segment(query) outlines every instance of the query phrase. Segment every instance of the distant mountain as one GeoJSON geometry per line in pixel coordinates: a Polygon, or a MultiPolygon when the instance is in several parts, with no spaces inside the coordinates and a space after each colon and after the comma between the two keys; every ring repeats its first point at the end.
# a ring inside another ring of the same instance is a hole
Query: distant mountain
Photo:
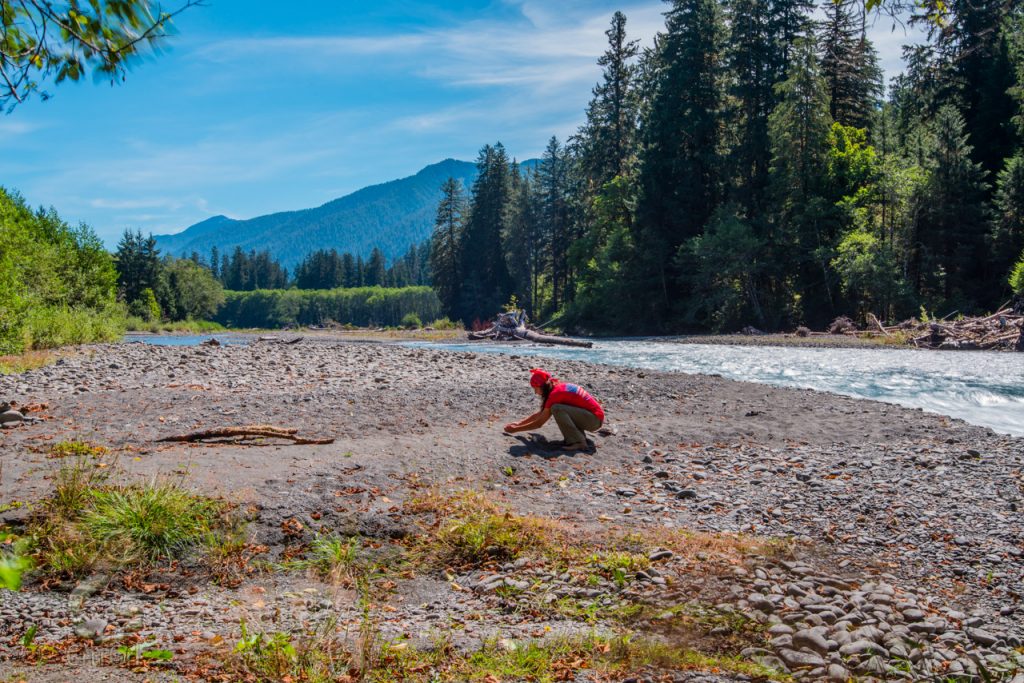
{"type": "MultiPolygon", "coordinates": [[[[426,167],[412,176],[364,188],[315,208],[271,214],[244,220],[216,216],[193,225],[178,234],[156,236],[157,244],[163,253],[185,257],[196,251],[207,259],[213,245],[228,255],[239,245],[244,251],[268,249],[290,271],[312,251],[335,248],[339,253],[348,252],[367,257],[374,247],[379,247],[389,261],[403,255],[411,245],[418,244],[431,235],[442,183],[450,177],[460,180],[468,191],[477,175],[476,165],[469,162],[448,159],[426,167]]],[[[526,166],[537,164],[532,160],[522,163],[526,166]]]]}

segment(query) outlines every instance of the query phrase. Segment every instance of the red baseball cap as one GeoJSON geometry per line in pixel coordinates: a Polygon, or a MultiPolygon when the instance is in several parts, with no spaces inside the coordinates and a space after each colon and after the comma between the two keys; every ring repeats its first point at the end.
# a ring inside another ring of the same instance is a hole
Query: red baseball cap
{"type": "Polygon", "coordinates": [[[530,383],[532,387],[541,387],[553,376],[543,369],[535,368],[530,370],[531,374],[530,383]]]}

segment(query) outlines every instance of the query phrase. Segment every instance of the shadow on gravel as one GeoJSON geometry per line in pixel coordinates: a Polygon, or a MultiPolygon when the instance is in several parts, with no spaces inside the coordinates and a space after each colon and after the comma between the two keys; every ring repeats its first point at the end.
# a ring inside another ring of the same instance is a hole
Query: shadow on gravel
{"type": "Polygon", "coordinates": [[[524,457],[535,455],[547,459],[555,459],[561,457],[575,457],[579,455],[592,455],[597,450],[589,440],[590,447],[584,450],[570,451],[562,450],[564,443],[560,441],[548,441],[545,436],[538,434],[520,435],[511,435],[522,444],[509,447],[509,454],[513,457],[524,457]]]}

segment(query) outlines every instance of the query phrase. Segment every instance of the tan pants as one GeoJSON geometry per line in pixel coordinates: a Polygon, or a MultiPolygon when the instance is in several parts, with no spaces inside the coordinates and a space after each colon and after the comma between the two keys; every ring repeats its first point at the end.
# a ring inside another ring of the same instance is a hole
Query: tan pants
{"type": "Polygon", "coordinates": [[[566,445],[575,444],[586,444],[586,438],[583,431],[597,431],[601,426],[601,422],[595,414],[584,408],[559,403],[552,405],[551,412],[563,436],[566,445]]]}

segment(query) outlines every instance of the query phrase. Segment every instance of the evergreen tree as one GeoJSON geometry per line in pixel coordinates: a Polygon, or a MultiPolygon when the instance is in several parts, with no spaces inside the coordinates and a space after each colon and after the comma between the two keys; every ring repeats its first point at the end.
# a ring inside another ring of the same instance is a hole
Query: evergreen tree
{"type": "Polygon", "coordinates": [[[580,145],[581,166],[592,187],[599,188],[616,176],[624,174],[635,151],[638,105],[634,82],[636,70],[635,59],[638,54],[638,41],[626,38],[626,15],[617,11],[613,16],[610,28],[606,31],[609,47],[597,62],[603,68],[602,81],[593,90],[593,96],[586,113],[586,122],[577,135],[580,145]]]}
{"type": "Polygon", "coordinates": [[[345,252],[341,258],[341,287],[350,288],[358,287],[360,282],[359,271],[355,258],[350,252],[345,252]]]}
{"type": "Polygon", "coordinates": [[[867,128],[883,94],[882,72],[878,64],[877,53],[869,40],[865,37],[863,24],[858,26],[853,14],[853,3],[849,0],[825,3],[826,19],[821,23],[819,43],[821,50],[821,68],[827,84],[830,96],[830,112],[832,119],[840,124],[860,128],[867,128]]]}
{"type": "Polygon", "coordinates": [[[461,247],[466,207],[461,182],[450,177],[441,187],[442,197],[438,205],[431,243],[430,260],[431,283],[437,293],[446,314],[454,316],[457,309],[457,298],[461,276],[461,247]]]}
{"type": "Polygon", "coordinates": [[[505,260],[502,235],[506,233],[505,224],[509,214],[508,208],[511,197],[511,166],[504,148],[500,142],[493,146],[485,145],[481,150],[477,161],[478,175],[473,185],[469,218],[465,221],[460,258],[461,284],[458,300],[458,315],[467,325],[478,319],[487,319],[496,314],[512,293],[512,280],[505,260]]]}
{"type": "Polygon", "coordinates": [[[366,263],[363,281],[365,286],[386,286],[386,265],[383,253],[378,247],[374,247],[372,251],[369,259],[366,263]]]}
{"type": "Polygon", "coordinates": [[[1011,42],[1019,30],[1020,2],[996,0],[953,0],[948,4],[951,18],[941,26],[934,28],[936,51],[944,80],[950,84],[951,94],[940,101],[956,106],[964,119],[964,131],[971,140],[986,142],[972,147],[972,159],[980,163],[987,174],[994,177],[1003,167],[1004,157],[1017,145],[1016,133],[1010,121],[1017,112],[1017,106],[1010,91],[1017,82],[1016,70],[1011,57],[1011,42]]]}
{"type": "Polygon", "coordinates": [[[767,322],[774,326],[789,318],[787,324],[806,322],[820,326],[834,313],[834,275],[830,267],[839,227],[837,214],[832,203],[824,197],[831,123],[827,88],[818,65],[813,37],[796,41],[789,77],[776,87],[780,102],[769,118],[769,135],[772,151],[771,182],[773,201],[773,228],[768,235],[768,244],[775,254],[774,262],[780,269],[774,289],[771,317],[767,322]],[[796,292],[786,291],[791,284],[782,285],[787,280],[796,284],[796,292]],[[804,303],[801,309],[796,309],[791,302],[798,298],[804,303]]]}
{"type": "Polygon", "coordinates": [[[771,32],[772,3],[768,0],[731,0],[726,4],[731,31],[727,61],[729,72],[730,127],[733,131],[734,140],[729,151],[729,175],[732,186],[731,196],[750,220],[758,220],[763,218],[767,205],[768,176],[771,157],[768,135],[768,118],[777,101],[774,85],[784,77],[780,70],[782,60],[778,44],[771,32]]]}
{"type": "Polygon", "coordinates": [[[161,262],[155,239],[152,234],[144,238],[140,231],[126,230],[119,242],[115,256],[115,262],[118,274],[118,284],[123,300],[130,304],[140,299],[146,289],[154,291],[159,288],[159,278],[161,270],[161,262]]]}
{"type": "Polygon", "coordinates": [[[529,315],[537,318],[542,304],[540,279],[545,266],[547,254],[541,228],[541,204],[539,185],[536,170],[527,170],[524,175],[513,174],[513,190],[504,240],[507,262],[514,281],[514,291],[529,315]]]}
{"type": "Polygon", "coordinates": [[[929,308],[947,308],[967,313],[973,311],[984,297],[983,287],[985,271],[983,246],[986,229],[984,197],[986,193],[985,172],[980,163],[974,162],[963,117],[953,106],[947,105],[940,109],[933,125],[934,146],[929,155],[928,179],[916,227],[914,270],[917,287],[929,308]]]}
{"type": "Polygon", "coordinates": [[[210,268],[212,276],[216,279],[219,279],[220,267],[221,264],[219,251],[216,245],[211,248],[210,259],[210,268]]]}
{"type": "Polygon", "coordinates": [[[667,32],[663,40],[653,95],[644,128],[639,177],[639,197],[637,211],[637,244],[640,269],[636,299],[644,308],[645,324],[663,328],[668,321],[670,304],[681,295],[679,275],[674,269],[673,256],[687,239],[700,234],[720,199],[723,87],[723,50],[724,28],[716,0],[673,0],[671,9],[667,14],[667,32]]]}
{"type": "Polygon", "coordinates": [[[537,171],[537,190],[540,207],[540,231],[547,253],[544,259],[549,267],[552,294],[549,304],[552,313],[558,311],[568,298],[569,274],[568,251],[571,239],[568,166],[565,150],[553,135],[549,141],[537,171]]]}

